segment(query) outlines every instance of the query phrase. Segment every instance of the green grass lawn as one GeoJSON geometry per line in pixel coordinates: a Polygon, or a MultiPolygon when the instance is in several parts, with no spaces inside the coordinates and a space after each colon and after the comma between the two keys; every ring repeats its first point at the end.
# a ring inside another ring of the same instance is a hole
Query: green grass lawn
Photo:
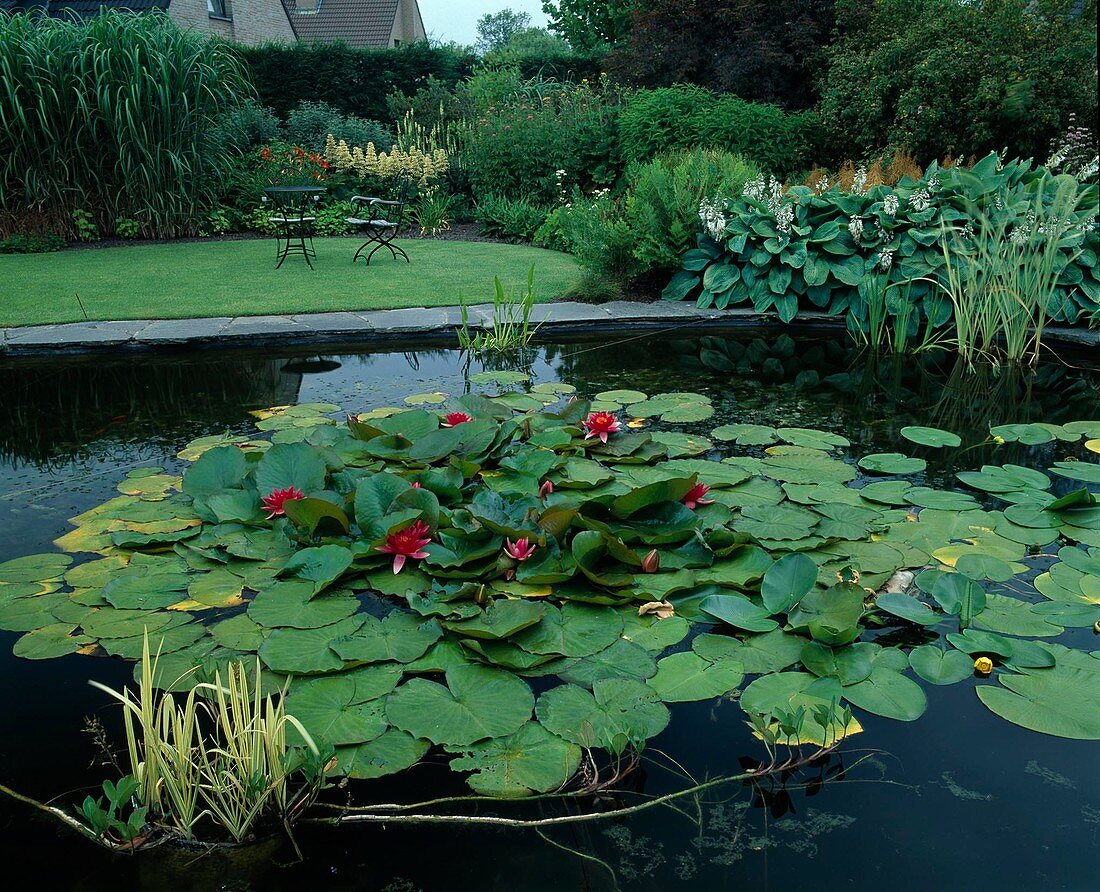
{"type": "Polygon", "coordinates": [[[353,265],[351,259],[360,241],[348,238],[316,239],[315,269],[311,271],[301,257],[290,256],[279,270],[274,270],[274,239],[196,242],[72,250],[48,254],[0,256],[0,327],[83,321],[81,302],[91,320],[109,320],[281,314],[452,305],[492,301],[494,276],[500,276],[507,290],[525,287],[528,268],[535,265],[535,286],[539,301],[560,298],[579,279],[575,260],[561,253],[524,246],[459,241],[401,240],[412,262],[396,261],[383,248],[367,267],[362,258],[353,265]]]}

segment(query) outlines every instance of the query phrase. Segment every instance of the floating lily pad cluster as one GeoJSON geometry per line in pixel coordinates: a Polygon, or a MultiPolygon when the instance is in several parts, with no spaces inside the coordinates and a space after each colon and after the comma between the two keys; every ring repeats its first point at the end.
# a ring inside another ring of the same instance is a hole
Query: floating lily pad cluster
{"type": "MultiPolygon", "coordinates": [[[[261,435],[203,437],[178,453],[189,465],[181,477],[156,468],[133,471],[120,483],[118,496],[78,516],[57,545],[70,554],[38,554],[0,564],[0,629],[22,632],[14,652],[32,660],[82,652],[140,659],[144,632],[159,655],[156,679],[164,689],[187,690],[229,661],[260,657],[269,691],[289,683],[288,708],[316,738],[336,746],[340,772],[363,779],[404,770],[436,747],[479,793],[513,797],[568,785],[589,749],[618,754],[659,734],[670,721],[669,703],[739,695],[740,706],[760,727],[800,725],[787,742],[826,744],[861,730],[861,712],[911,722],[926,710],[926,687],[970,680],[983,657],[994,667],[977,692],[988,709],[1021,726],[1066,737],[1100,739],[1100,651],[1090,653],[1050,640],[1100,622],[1100,505],[1088,487],[1100,483],[1100,465],[1088,458],[1100,421],[1069,424],[1048,431],[1066,447],[1049,474],[1008,464],[958,474],[970,493],[924,486],[925,459],[894,452],[847,459],[848,440],[833,432],[742,423],[697,430],[714,410],[701,394],[608,391],[580,401],[565,383],[507,390],[522,380],[494,373],[479,380],[496,395],[415,395],[405,403],[336,421],[337,406],[311,403],[256,412],[261,435]]],[[[928,451],[961,445],[951,432],[907,427],[905,438],[928,451]]],[[[1016,426],[993,436],[1037,439],[1016,426]]]]}

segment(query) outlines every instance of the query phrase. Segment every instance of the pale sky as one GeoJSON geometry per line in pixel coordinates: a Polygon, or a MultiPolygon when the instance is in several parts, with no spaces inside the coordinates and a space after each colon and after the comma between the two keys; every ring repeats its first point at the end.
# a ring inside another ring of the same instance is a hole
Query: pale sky
{"type": "Polygon", "coordinates": [[[476,22],[484,14],[497,12],[506,7],[519,12],[527,12],[531,17],[532,26],[546,27],[546,17],[543,13],[541,0],[418,0],[425,27],[430,38],[472,45],[476,39],[476,22]]]}

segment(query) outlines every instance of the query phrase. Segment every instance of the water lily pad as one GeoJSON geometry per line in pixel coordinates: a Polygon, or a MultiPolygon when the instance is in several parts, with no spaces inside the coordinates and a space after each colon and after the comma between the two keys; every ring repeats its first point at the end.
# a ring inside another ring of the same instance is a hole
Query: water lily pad
{"type": "Polygon", "coordinates": [[[923,472],[928,465],[923,459],[911,457],[898,453],[876,453],[862,457],[857,464],[861,469],[873,473],[892,475],[908,475],[923,472]]]}
{"type": "Polygon", "coordinates": [[[781,671],[799,662],[807,639],[783,631],[777,630],[758,635],[752,635],[742,640],[728,636],[712,634],[701,634],[692,641],[692,649],[703,658],[713,662],[727,659],[740,663],[747,674],[762,675],[781,671]]]}
{"type": "Polygon", "coordinates": [[[856,684],[842,687],[843,695],[852,704],[869,712],[901,721],[914,721],[922,715],[927,707],[927,699],[920,685],[897,671],[876,665],[867,679],[856,684]]]}
{"type": "Polygon", "coordinates": [[[211,626],[210,633],[217,642],[224,647],[243,652],[254,652],[258,650],[265,637],[264,630],[244,613],[221,621],[211,626]]]}
{"type": "Polygon", "coordinates": [[[473,790],[482,795],[500,797],[519,797],[555,790],[566,784],[579,767],[581,755],[580,747],[550,732],[536,722],[528,722],[516,732],[505,737],[497,737],[463,748],[461,755],[450,762],[453,770],[475,772],[466,780],[473,790]]]}
{"type": "Polygon", "coordinates": [[[735,594],[721,594],[708,596],[700,604],[701,609],[709,615],[740,629],[752,632],[768,632],[778,628],[778,622],[770,618],[772,612],[743,595],[735,594]]]}
{"type": "Polygon", "coordinates": [[[553,608],[545,611],[541,620],[535,625],[527,628],[514,637],[514,643],[532,654],[580,657],[591,655],[608,647],[618,639],[623,628],[623,623],[616,612],[609,608],[567,603],[559,609],[553,608]]]}
{"type": "Polygon", "coordinates": [[[661,619],[653,615],[639,616],[632,610],[622,615],[623,627],[622,636],[627,640],[642,647],[652,653],[658,653],[679,643],[690,633],[691,624],[681,616],[673,616],[661,619]]]}
{"type": "Polygon", "coordinates": [[[259,649],[259,656],[272,671],[293,674],[314,674],[338,671],[344,667],[344,662],[329,647],[334,640],[353,634],[362,623],[362,618],[350,616],[330,625],[314,628],[277,628],[272,630],[259,649]]]}
{"type": "Polygon", "coordinates": [[[898,592],[881,594],[875,600],[876,607],[900,618],[919,625],[936,625],[943,617],[926,604],[909,595],[898,592]]]}
{"type": "Polygon", "coordinates": [[[94,640],[87,636],[75,635],[75,626],[64,623],[56,623],[36,629],[25,634],[16,641],[13,650],[14,655],[25,659],[36,660],[57,658],[77,651],[94,640]]]}
{"type": "Polygon", "coordinates": [[[536,708],[537,719],[547,730],[581,747],[599,747],[620,753],[629,745],[639,744],[661,732],[669,722],[670,714],[656,692],[644,683],[629,679],[601,679],[594,684],[591,692],[577,685],[567,684],[550,689],[540,696],[536,708]]]}
{"type": "Polygon", "coordinates": [[[768,446],[778,441],[779,436],[774,428],[756,424],[739,423],[723,425],[715,429],[712,434],[716,439],[724,441],[734,441],[737,445],[748,446],[768,446]]]}
{"type": "Polygon", "coordinates": [[[579,685],[590,686],[603,679],[625,679],[641,681],[653,676],[657,670],[656,663],[650,653],[638,645],[624,639],[620,639],[607,648],[594,654],[574,660],[565,664],[558,673],[562,679],[579,685]]]}
{"type": "Polygon", "coordinates": [[[417,737],[450,746],[462,746],[486,739],[515,733],[530,717],[535,698],[526,684],[511,673],[476,665],[453,667],[446,672],[446,686],[421,678],[410,679],[388,697],[386,712],[391,724],[417,737]]]}
{"type": "Polygon", "coordinates": [[[957,650],[943,649],[934,645],[922,645],[913,649],[909,655],[909,664],[920,677],[931,684],[942,685],[953,684],[971,677],[974,673],[973,663],[969,656],[957,650]]]}
{"type": "Polygon", "coordinates": [[[61,578],[72,563],[72,558],[67,555],[52,553],[25,556],[0,563],[0,583],[14,584],[18,583],[39,582],[61,578]]]}
{"type": "Polygon", "coordinates": [[[416,738],[404,731],[396,729],[390,729],[374,739],[360,745],[336,747],[337,770],[340,774],[355,779],[371,779],[404,771],[416,764],[425,754],[431,746],[429,741],[416,738]]]}
{"type": "Polygon", "coordinates": [[[1001,686],[984,685],[977,688],[977,696],[990,710],[1010,722],[1037,732],[1070,739],[1100,740],[1100,699],[1095,695],[1100,686],[1100,660],[1094,660],[1096,668],[1059,664],[1051,668],[1030,670],[1024,673],[1004,673],[997,676],[1001,686]]]}
{"type": "Polygon", "coordinates": [[[906,426],[901,429],[899,434],[911,442],[931,448],[956,447],[961,445],[961,439],[957,434],[934,427],[912,426],[906,426]]]}
{"type": "Polygon", "coordinates": [[[442,630],[436,620],[426,620],[420,615],[395,610],[383,619],[361,614],[362,624],[352,635],[334,640],[330,646],[341,659],[347,661],[375,662],[394,661],[401,663],[409,663],[421,657],[442,636],[442,630]]]}
{"type": "Polygon", "coordinates": [[[708,397],[695,393],[662,393],[628,406],[627,411],[630,415],[644,418],[657,417],[666,422],[679,423],[703,421],[713,415],[714,410],[708,397]]]}
{"type": "Polygon", "coordinates": [[[782,440],[795,446],[826,451],[850,446],[850,440],[838,434],[814,429],[794,427],[783,427],[776,430],[777,434],[782,440]]]}
{"type": "Polygon", "coordinates": [[[732,659],[724,659],[714,662],[706,660],[694,652],[683,652],[668,656],[658,662],[656,674],[645,683],[649,684],[665,702],[676,702],[702,700],[722,696],[737,688],[744,675],[742,664],[732,659]]]}
{"type": "Polygon", "coordinates": [[[248,607],[248,616],[259,625],[269,629],[288,627],[306,629],[324,627],[355,614],[360,607],[356,598],[327,595],[314,598],[312,587],[308,582],[288,581],[276,585],[258,594],[248,607]]]}
{"type": "Polygon", "coordinates": [[[292,688],[286,700],[286,712],[300,721],[317,744],[344,745],[362,743],[379,737],[387,728],[384,697],[396,687],[402,676],[400,668],[389,666],[359,668],[347,673],[299,681],[292,688]]]}

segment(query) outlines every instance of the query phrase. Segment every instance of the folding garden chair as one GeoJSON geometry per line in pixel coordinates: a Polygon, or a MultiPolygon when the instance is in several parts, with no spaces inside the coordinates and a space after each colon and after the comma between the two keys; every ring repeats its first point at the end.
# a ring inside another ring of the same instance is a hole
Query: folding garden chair
{"type": "Polygon", "coordinates": [[[367,215],[363,217],[352,216],[345,219],[349,224],[359,227],[367,240],[359,247],[353,258],[353,264],[365,249],[374,245],[365,258],[368,265],[372,256],[383,247],[388,248],[396,261],[398,254],[411,264],[408,254],[393,242],[402,225],[410,187],[410,179],[404,177],[396,200],[386,200],[378,197],[362,196],[353,196],[350,201],[367,204],[367,215]],[[382,214],[387,208],[392,209],[384,218],[382,214]]]}

